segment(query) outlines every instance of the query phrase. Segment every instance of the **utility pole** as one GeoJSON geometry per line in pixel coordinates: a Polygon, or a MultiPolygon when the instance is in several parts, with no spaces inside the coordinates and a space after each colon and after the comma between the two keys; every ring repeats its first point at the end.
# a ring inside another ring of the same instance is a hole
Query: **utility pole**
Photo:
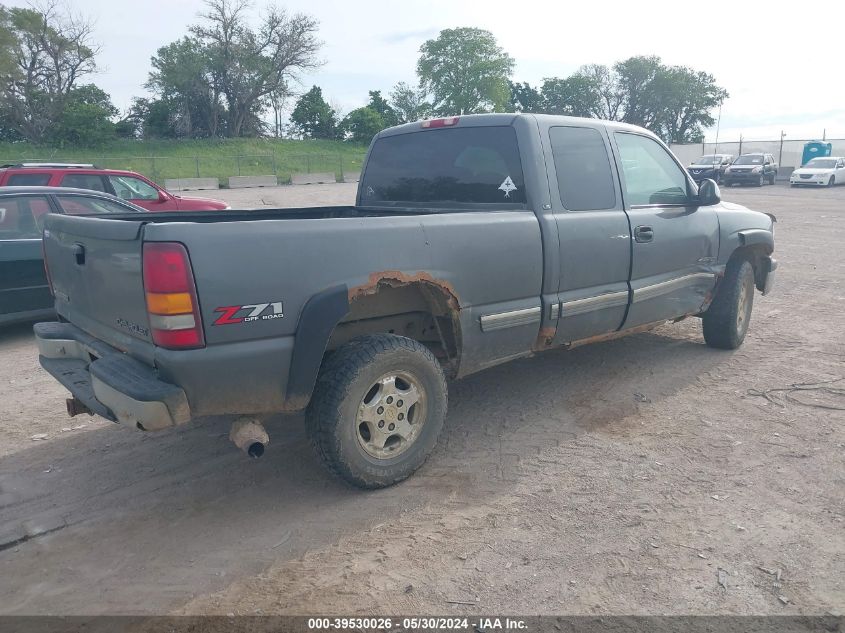
{"type": "Polygon", "coordinates": [[[742,154],[742,150],[743,136],[744,135],[740,134],[739,141],[739,148],[738,155],[741,156],[742,154]]]}
{"type": "Polygon", "coordinates": [[[717,152],[718,150],[719,135],[720,127],[721,113],[722,105],[720,102],[717,121],[717,125],[715,142],[714,149],[714,157],[717,152]]]}
{"type": "Polygon", "coordinates": [[[781,166],[782,164],[782,156],[784,139],[786,135],[786,134],[782,129],[780,136],[780,141],[779,158],[778,165],[781,166]]]}

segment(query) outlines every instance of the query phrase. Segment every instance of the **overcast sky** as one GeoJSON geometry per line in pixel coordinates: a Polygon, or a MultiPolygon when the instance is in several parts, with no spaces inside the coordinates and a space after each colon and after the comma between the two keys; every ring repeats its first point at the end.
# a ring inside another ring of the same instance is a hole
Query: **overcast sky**
{"type": "MultiPolygon", "coordinates": [[[[681,2],[674,0],[610,0],[587,2],[486,0],[482,2],[431,0],[288,0],[277,3],[291,11],[308,13],[319,20],[325,66],[303,78],[303,90],[316,83],[330,102],[345,112],[364,104],[369,89],[388,91],[398,81],[416,82],[415,67],[420,45],[443,29],[467,26],[489,29],[517,63],[513,79],[537,84],[548,76],[565,76],[587,62],[609,64],[633,55],[656,54],[668,63],[711,72],[730,95],[722,110],[720,140],[776,138],[783,129],[789,139],[820,137],[826,128],[828,138],[845,138],[845,47],[840,40],[845,17],[845,2],[835,0],[819,3],[766,3],[747,1],[681,2]]],[[[202,0],[65,0],[72,9],[94,19],[96,39],[102,46],[100,74],[92,79],[111,95],[116,106],[126,108],[133,96],[143,95],[151,56],[161,46],[181,37],[202,8],[202,0]]],[[[0,0],[8,5],[25,6],[18,0],[0,0]]],[[[256,10],[265,5],[264,0],[254,0],[256,10]]],[[[715,137],[715,128],[707,132],[708,141],[715,137]]]]}

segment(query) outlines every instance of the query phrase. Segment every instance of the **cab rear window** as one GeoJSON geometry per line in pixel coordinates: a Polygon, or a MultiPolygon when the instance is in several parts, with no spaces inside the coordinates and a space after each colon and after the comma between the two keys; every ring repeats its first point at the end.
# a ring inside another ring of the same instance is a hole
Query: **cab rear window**
{"type": "Polygon", "coordinates": [[[380,138],[374,145],[368,160],[361,187],[363,206],[396,205],[414,205],[445,206],[456,203],[504,204],[521,205],[526,203],[524,181],[515,130],[506,126],[428,130],[380,138]]]}

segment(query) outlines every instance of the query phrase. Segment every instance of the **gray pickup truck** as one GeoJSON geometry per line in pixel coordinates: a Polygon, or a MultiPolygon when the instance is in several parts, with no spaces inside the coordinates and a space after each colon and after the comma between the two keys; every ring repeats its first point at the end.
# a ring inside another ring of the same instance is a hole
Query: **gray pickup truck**
{"type": "Polygon", "coordinates": [[[698,189],[674,155],[649,131],[622,124],[557,116],[489,114],[422,121],[384,130],[374,138],[366,158],[355,206],[198,213],[152,213],[104,218],[49,216],[44,233],[46,262],[60,322],[35,325],[41,365],[71,391],[68,413],[92,413],[146,430],[163,429],[208,415],[233,415],[232,440],[252,456],[261,456],[268,438],[261,420],[272,413],[304,411],[309,435],[328,468],[356,486],[374,488],[390,485],[414,473],[435,446],[447,409],[447,381],[545,350],[610,339],[692,316],[702,317],[705,343],[724,350],[739,347],[747,333],[755,287],[765,294],[774,282],[773,217],[721,201],[716,183],[705,180],[698,189]]]}

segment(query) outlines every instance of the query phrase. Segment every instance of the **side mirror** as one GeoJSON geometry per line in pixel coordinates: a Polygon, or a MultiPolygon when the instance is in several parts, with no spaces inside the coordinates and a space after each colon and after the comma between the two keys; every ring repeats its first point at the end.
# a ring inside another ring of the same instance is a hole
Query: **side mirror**
{"type": "Polygon", "coordinates": [[[721,201],[720,191],[716,182],[711,179],[704,179],[699,186],[698,196],[696,201],[699,206],[711,206],[717,204],[721,201]]]}
{"type": "Polygon", "coordinates": [[[164,191],[162,190],[158,190],[158,201],[164,203],[162,202],[167,202],[170,198],[168,194],[164,191]]]}

